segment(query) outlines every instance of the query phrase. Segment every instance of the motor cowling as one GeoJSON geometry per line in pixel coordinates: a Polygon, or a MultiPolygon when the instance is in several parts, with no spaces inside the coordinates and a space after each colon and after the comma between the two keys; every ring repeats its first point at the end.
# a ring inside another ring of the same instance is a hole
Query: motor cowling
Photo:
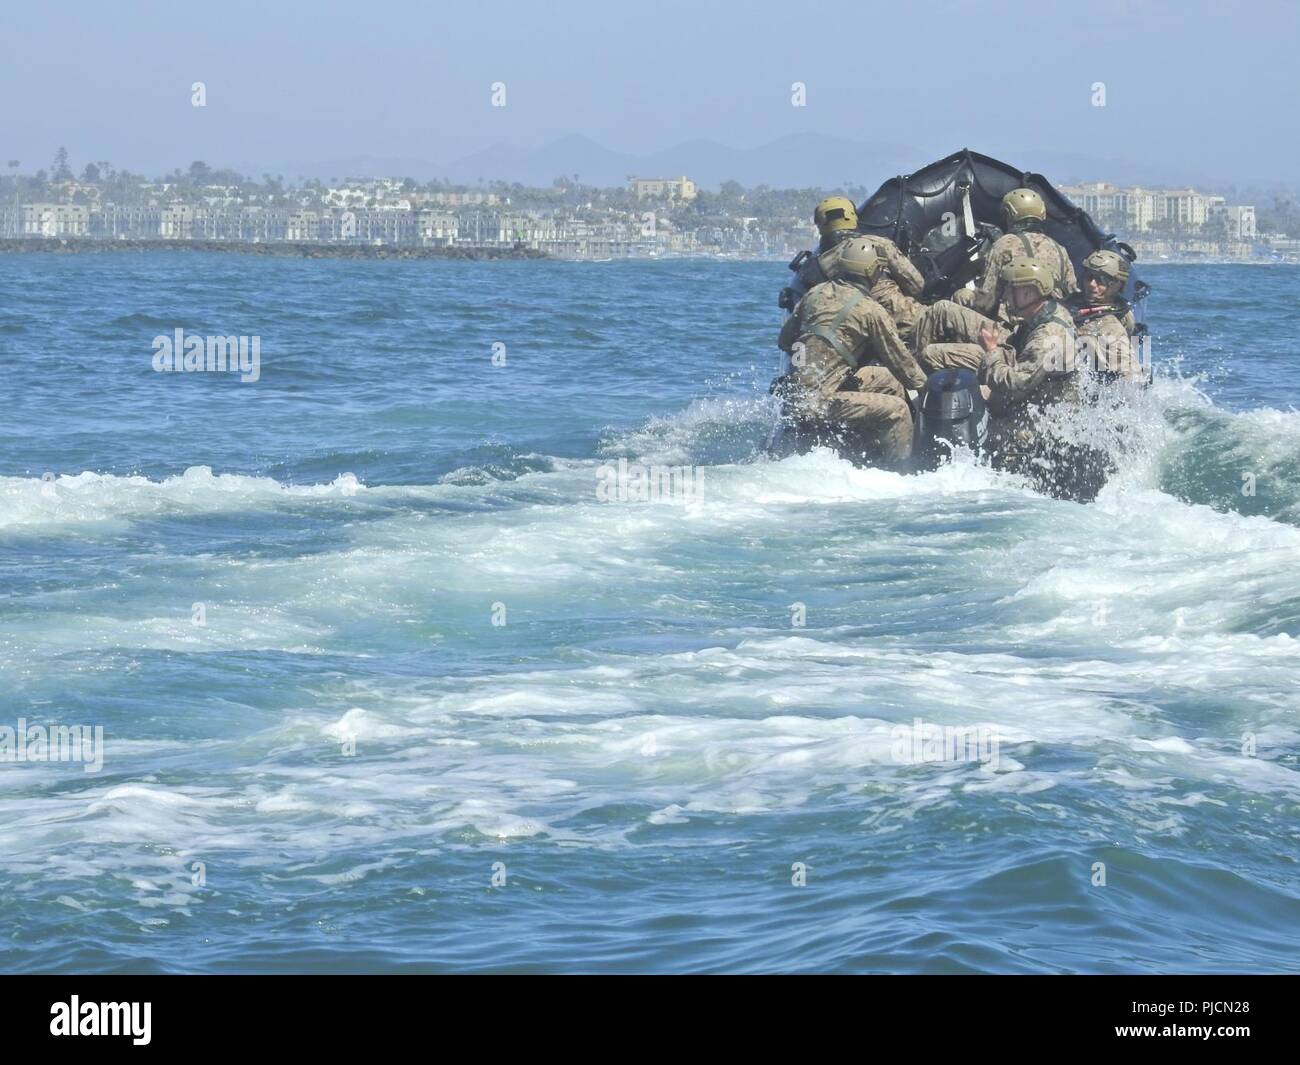
{"type": "Polygon", "coordinates": [[[978,454],[984,440],[988,417],[986,405],[975,373],[967,369],[943,369],[930,375],[919,398],[916,409],[913,455],[917,464],[924,468],[934,468],[950,455],[954,447],[964,447],[978,454]]]}
{"type": "Polygon", "coordinates": [[[789,311],[793,309],[798,300],[812,288],[828,279],[818,254],[808,249],[798,253],[789,264],[789,268],[796,276],[792,284],[782,289],[778,301],[778,306],[782,309],[789,311]]]}

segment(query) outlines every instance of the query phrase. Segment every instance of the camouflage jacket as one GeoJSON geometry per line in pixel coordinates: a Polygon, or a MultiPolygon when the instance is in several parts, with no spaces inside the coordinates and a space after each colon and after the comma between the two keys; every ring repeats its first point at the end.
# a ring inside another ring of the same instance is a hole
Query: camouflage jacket
{"type": "Polygon", "coordinates": [[[805,337],[816,336],[830,345],[844,363],[845,375],[864,365],[879,365],[888,368],[907,389],[921,389],[925,384],[926,376],[899,335],[888,313],[862,288],[845,281],[831,280],[816,286],[801,299],[783,326],[778,342],[780,347],[794,356],[798,367],[796,344],[805,337]]]}
{"type": "MultiPolygon", "coordinates": [[[[869,241],[887,261],[887,267],[882,279],[891,279],[903,294],[914,299],[921,296],[925,286],[924,278],[912,262],[907,258],[893,241],[882,236],[854,232],[851,237],[869,241]]],[[[828,278],[833,277],[834,264],[840,250],[841,241],[819,255],[819,260],[823,275],[828,278]]]]}
{"type": "Polygon", "coordinates": [[[1062,301],[1080,290],[1073,266],[1065,249],[1045,233],[1033,230],[1006,233],[995,241],[987,256],[983,273],[974,290],[960,290],[953,297],[956,302],[972,308],[989,317],[996,317],[1000,298],[999,272],[1009,263],[1022,258],[1034,258],[1048,265],[1056,275],[1055,298],[1062,301]]]}
{"type": "Polygon", "coordinates": [[[1092,308],[1081,299],[1076,298],[1067,304],[1076,324],[1080,363],[1096,371],[1132,378],[1145,376],[1134,348],[1132,337],[1137,327],[1132,311],[1125,302],[1092,308]]]}
{"type": "Polygon", "coordinates": [[[995,416],[1006,416],[1030,403],[1047,404],[1069,399],[1073,393],[1076,369],[1076,330],[1070,314],[1057,301],[1049,299],[1034,316],[1023,321],[1007,341],[984,357],[979,379],[991,388],[990,409],[995,416]]]}

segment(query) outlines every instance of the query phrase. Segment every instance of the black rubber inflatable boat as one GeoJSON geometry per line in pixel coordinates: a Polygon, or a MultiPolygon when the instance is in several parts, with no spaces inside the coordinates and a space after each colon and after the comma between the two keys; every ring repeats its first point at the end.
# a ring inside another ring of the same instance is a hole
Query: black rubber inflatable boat
{"type": "MultiPolygon", "coordinates": [[[[888,179],[858,208],[859,232],[889,237],[911,259],[926,279],[926,300],[944,298],[980,274],[985,253],[1002,232],[1001,198],[1017,187],[1029,187],[1042,195],[1048,215],[1043,230],[1067,250],[1078,276],[1085,257],[1100,247],[1118,251],[1132,261],[1136,258],[1131,248],[1101,230],[1087,213],[1070,202],[1047,178],[964,148],[913,173],[888,179]]],[[[809,287],[825,279],[812,251],[801,252],[789,265],[796,275],[794,283],[782,291],[780,303],[787,310],[809,287]]],[[[1131,304],[1139,303],[1145,287],[1134,266],[1123,296],[1131,304]]]]}
{"type": "MultiPolygon", "coordinates": [[[[1048,215],[1043,230],[1067,250],[1078,276],[1082,276],[1083,259],[1101,247],[1118,252],[1133,262],[1134,250],[1100,229],[1086,212],[1073,204],[1042,175],[1023,170],[966,148],[915,172],[886,180],[858,209],[858,231],[888,237],[911,259],[926,280],[925,301],[945,298],[982,273],[985,256],[995,240],[1002,235],[1001,200],[1006,193],[1018,187],[1029,187],[1042,195],[1048,215]]],[[[980,452],[988,417],[974,372],[947,370],[933,374],[913,405],[915,446],[906,470],[934,468],[957,446],[980,452]]],[[[801,422],[785,413],[769,441],[769,453],[779,458],[820,446],[837,446],[838,440],[828,427],[801,422]]],[[[814,251],[803,251],[789,264],[797,278],[781,292],[780,305],[789,310],[806,290],[826,279],[814,251]]],[[[1148,289],[1133,266],[1123,297],[1139,312],[1148,289]]],[[[1094,498],[1100,482],[1084,491],[1063,493],[1081,499],[1094,498]]],[[[773,391],[779,395],[786,376],[773,381],[773,391]]]]}

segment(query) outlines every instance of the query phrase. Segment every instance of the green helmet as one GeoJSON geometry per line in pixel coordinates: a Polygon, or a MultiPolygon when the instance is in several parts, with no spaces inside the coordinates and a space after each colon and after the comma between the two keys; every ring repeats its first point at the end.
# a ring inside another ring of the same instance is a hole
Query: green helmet
{"type": "Polygon", "coordinates": [[[1050,296],[1056,284],[1056,274],[1050,267],[1036,259],[1026,257],[1013,260],[1001,269],[999,279],[1005,288],[1021,285],[1032,285],[1044,299],[1050,296]]]}
{"type": "Polygon", "coordinates": [[[1017,188],[1006,194],[1001,201],[1003,216],[1008,230],[1023,221],[1034,219],[1045,222],[1046,212],[1043,198],[1036,192],[1027,188],[1017,188]]]}
{"type": "Polygon", "coordinates": [[[842,243],[832,268],[836,278],[872,285],[885,265],[885,261],[871,241],[861,238],[852,238],[842,243]]]}
{"type": "Polygon", "coordinates": [[[1126,283],[1130,273],[1130,262],[1126,257],[1114,251],[1102,249],[1093,252],[1085,258],[1083,264],[1085,271],[1103,278],[1109,283],[1126,283]]]}

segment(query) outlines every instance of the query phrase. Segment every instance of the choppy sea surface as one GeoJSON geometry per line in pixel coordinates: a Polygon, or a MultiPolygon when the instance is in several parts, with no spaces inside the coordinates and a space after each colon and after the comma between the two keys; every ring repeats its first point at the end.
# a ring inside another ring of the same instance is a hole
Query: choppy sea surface
{"type": "Polygon", "coordinates": [[[1094,505],[1051,500],[964,457],[914,478],[855,468],[828,453],[766,461],[782,264],[302,262],[222,254],[0,256],[0,728],[14,731],[14,760],[0,762],[0,970],[221,972],[460,971],[1214,972],[1300,970],[1300,272],[1288,266],[1157,266],[1147,269],[1156,382],[1109,413],[1125,464],[1094,505]],[[153,337],[174,332],[260,337],[261,377],[153,371],[153,337]],[[18,759],[19,725],[103,727],[103,763],[18,759]],[[649,502],[607,490],[620,458],[626,467],[686,467],[692,490],[649,502]]]}

